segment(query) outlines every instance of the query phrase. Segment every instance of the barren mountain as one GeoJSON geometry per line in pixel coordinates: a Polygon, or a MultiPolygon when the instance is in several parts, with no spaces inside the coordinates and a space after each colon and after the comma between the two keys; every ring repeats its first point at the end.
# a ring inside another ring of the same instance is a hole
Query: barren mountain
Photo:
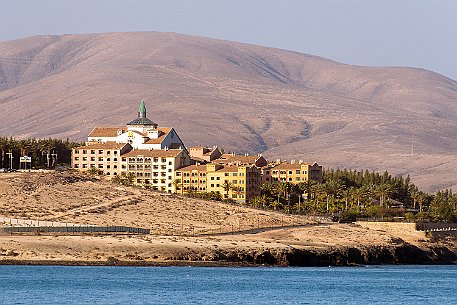
{"type": "Polygon", "coordinates": [[[454,153],[457,148],[457,82],[438,74],[423,69],[383,67],[365,67],[346,65],[322,58],[285,50],[172,33],[147,32],[51,36],[39,36],[0,43],[0,134],[21,137],[66,137],[82,140],[94,126],[123,125],[136,116],[139,100],[145,99],[149,117],[161,126],[173,126],[187,145],[218,145],[235,152],[262,153],[270,159],[282,158],[320,162],[326,167],[365,168],[382,171],[386,169],[395,174],[410,174],[414,182],[429,191],[457,185],[457,158],[454,153]]]}

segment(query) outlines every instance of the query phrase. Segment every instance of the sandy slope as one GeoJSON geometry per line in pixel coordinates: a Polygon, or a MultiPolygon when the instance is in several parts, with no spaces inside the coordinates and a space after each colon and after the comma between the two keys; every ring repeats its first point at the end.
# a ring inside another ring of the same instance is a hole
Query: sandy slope
{"type": "Polygon", "coordinates": [[[138,226],[151,229],[153,234],[144,236],[119,235],[53,236],[0,236],[0,260],[98,261],[103,263],[110,258],[131,261],[156,262],[175,260],[211,261],[220,259],[221,253],[262,253],[266,251],[288,251],[295,249],[318,251],[351,247],[390,246],[405,242],[420,247],[429,246],[430,242],[422,233],[414,231],[407,225],[399,228],[377,227],[331,223],[322,218],[295,216],[289,216],[279,213],[186,198],[113,185],[108,182],[95,180],[84,176],[54,173],[15,173],[0,175],[0,214],[14,218],[24,218],[79,223],[138,226]]]}

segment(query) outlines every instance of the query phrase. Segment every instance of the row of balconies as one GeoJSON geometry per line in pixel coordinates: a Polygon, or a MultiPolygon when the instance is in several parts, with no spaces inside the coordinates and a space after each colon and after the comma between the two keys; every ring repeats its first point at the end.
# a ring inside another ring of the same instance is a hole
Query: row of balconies
{"type": "MultiPolygon", "coordinates": [[[[84,149],[82,150],[76,149],[74,152],[75,155],[79,155],[82,151],[82,155],[88,155],[86,154],[94,155],[98,154],[111,155],[111,151],[109,150],[90,150],[84,149]]],[[[113,153],[115,156],[119,154],[117,150],[114,150],[113,153]]]]}
{"type": "MultiPolygon", "coordinates": [[[[129,163],[157,163],[162,162],[160,163],[165,163],[167,162],[166,158],[137,158],[129,157],[128,160],[129,163]]],[[[169,161],[169,165],[172,165],[172,161],[169,161]]],[[[126,158],[123,158],[123,162],[124,160],[126,158]]]]}

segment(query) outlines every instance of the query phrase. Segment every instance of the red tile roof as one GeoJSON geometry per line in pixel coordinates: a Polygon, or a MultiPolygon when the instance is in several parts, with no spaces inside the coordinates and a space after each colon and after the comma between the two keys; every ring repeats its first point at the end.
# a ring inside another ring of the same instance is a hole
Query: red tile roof
{"type": "Polygon", "coordinates": [[[76,147],[75,149],[122,149],[124,146],[129,145],[130,147],[130,144],[126,143],[122,143],[110,142],[102,143],[94,142],[92,143],[87,141],[85,146],[76,147]]]}
{"type": "Polygon", "coordinates": [[[183,150],[176,149],[164,150],[158,150],[160,149],[154,150],[145,150],[139,149],[137,150],[133,150],[123,155],[123,157],[136,157],[140,156],[147,157],[175,157],[179,155],[183,150]]]}

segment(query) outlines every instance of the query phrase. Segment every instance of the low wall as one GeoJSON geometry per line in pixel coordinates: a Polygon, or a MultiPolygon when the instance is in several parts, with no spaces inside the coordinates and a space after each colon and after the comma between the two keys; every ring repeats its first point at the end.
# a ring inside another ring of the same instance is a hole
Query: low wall
{"type": "Polygon", "coordinates": [[[417,223],[416,225],[416,229],[421,231],[425,231],[429,232],[434,231],[456,231],[457,229],[457,223],[437,223],[426,222],[422,223],[417,223]]]}
{"type": "Polygon", "coordinates": [[[25,227],[17,226],[12,226],[10,227],[0,227],[0,234],[32,233],[60,233],[69,234],[92,233],[121,233],[144,234],[151,234],[149,229],[121,226],[74,226],[52,227],[47,226],[33,227],[29,226],[25,227]]]}

